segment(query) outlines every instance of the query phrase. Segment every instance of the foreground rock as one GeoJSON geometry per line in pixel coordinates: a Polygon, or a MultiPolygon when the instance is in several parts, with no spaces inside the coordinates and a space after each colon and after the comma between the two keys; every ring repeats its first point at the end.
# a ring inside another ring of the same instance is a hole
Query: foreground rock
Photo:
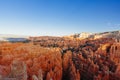
{"type": "Polygon", "coordinates": [[[93,40],[87,39],[84,40],[59,38],[53,38],[45,37],[45,39],[40,38],[32,41],[33,42],[27,43],[5,43],[5,42],[0,44],[0,79],[3,80],[7,80],[5,79],[12,80],[120,80],[120,44],[118,40],[111,38],[102,38],[93,40]]]}

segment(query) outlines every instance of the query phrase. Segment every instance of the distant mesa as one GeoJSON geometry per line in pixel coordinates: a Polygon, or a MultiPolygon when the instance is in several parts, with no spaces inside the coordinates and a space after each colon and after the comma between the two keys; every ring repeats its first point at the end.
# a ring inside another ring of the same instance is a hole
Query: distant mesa
{"type": "Polygon", "coordinates": [[[109,32],[97,33],[94,34],[89,37],[91,38],[95,38],[93,39],[102,38],[111,38],[120,39],[120,31],[111,31],[109,32]]]}
{"type": "Polygon", "coordinates": [[[20,42],[27,41],[29,38],[29,36],[23,36],[17,35],[5,34],[0,34],[0,41],[4,41],[15,42],[20,42]]]}
{"type": "Polygon", "coordinates": [[[83,39],[90,38],[88,39],[93,39],[106,38],[111,38],[120,39],[120,31],[119,30],[117,31],[111,31],[98,33],[90,33],[84,32],[77,34],[70,35],[68,36],[64,36],[67,37],[72,38],[83,39]]]}
{"type": "Polygon", "coordinates": [[[92,33],[84,32],[70,35],[66,36],[57,37],[53,36],[38,36],[40,37],[35,36],[29,37],[31,36],[26,36],[14,35],[10,35],[6,34],[8,35],[0,34],[0,41],[4,41],[15,42],[19,42],[30,41],[28,40],[32,41],[45,40],[51,39],[50,40],[52,39],[57,40],[63,39],[62,38],[66,39],[70,38],[68,39],[80,39],[78,40],[87,39],[92,39],[107,38],[111,38],[120,39],[120,30],[116,31],[112,31],[97,33],[92,33]]]}
{"type": "Polygon", "coordinates": [[[14,42],[21,42],[22,41],[23,42],[29,40],[25,38],[6,38],[7,41],[14,42]]]}
{"type": "Polygon", "coordinates": [[[71,37],[76,38],[83,39],[88,38],[91,34],[92,36],[92,33],[84,32],[80,33],[67,36],[70,37],[73,38],[71,37]]]}

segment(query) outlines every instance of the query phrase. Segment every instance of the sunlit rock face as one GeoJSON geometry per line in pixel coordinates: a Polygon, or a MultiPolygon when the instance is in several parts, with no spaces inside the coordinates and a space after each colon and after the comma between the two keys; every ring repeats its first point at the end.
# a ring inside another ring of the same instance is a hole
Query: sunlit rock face
{"type": "Polygon", "coordinates": [[[40,38],[28,43],[13,43],[5,42],[0,44],[0,80],[49,80],[120,80],[120,53],[119,55],[120,49],[120,44],[118,40],[111,38],[90,39],[83,39],[85,40],[58,38],[48,37],[44,37],[44,39],[40,38]]]}
{"type": "Polygon", "coordinates": [[[103,38],[111,38],[120,39],[120,31],[112,31],[108,32],[98,33],[96,33],[90,36],[93,37],[94,39],[103,38]]]}
{"type": "Polygon", "coordinates": [[[79,40],[86,39],[94,39],[107,38],[111,38],[118,39],[119,41],[120,37],[120,31],[110,31],[106,32],[94,33],[90,33],[84,32],[80,33],[67,36],[64,36],[69,38],[72,39],[81,39],[79,40]]]}
{"type": "Polygon", "coordinates": [[[64,36],[64,37],[72,39],[76,39],[74,38],[82,40],[83,39],[89,38],[92,34],[93,33],[83,32],[82,33],[74,34],[68,36],[64,36]]]}
{"type": "Polygon", "coordinates": [[[88,38],[92,33],[82,32],[81,34],[80,32],[79,38],[82,39],[88,38]]]}

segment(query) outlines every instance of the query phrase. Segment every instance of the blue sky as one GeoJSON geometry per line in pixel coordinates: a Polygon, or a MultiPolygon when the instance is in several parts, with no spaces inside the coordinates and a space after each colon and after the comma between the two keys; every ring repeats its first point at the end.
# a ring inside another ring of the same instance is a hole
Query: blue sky
{"type": "Polygon", "coordinates": [[[86,32],[100,32],[105,31],[120,30],[120,0],[0,0],[0,34],[9,34],[26,35],[37,36],[42,35],[42,36],[46,35],[55,36],[67,35],[75,33],[86,32]]]}

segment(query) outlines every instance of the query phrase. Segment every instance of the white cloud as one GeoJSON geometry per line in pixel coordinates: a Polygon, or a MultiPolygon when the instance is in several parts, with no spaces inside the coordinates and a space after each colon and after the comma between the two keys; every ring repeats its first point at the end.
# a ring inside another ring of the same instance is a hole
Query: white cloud
{"type": "Polygon", "coordinates": [[[115,28],[120,28],[120,23],[114,24],[115,23],[108,22],[107,25],[108,27],[115,28]]]}

